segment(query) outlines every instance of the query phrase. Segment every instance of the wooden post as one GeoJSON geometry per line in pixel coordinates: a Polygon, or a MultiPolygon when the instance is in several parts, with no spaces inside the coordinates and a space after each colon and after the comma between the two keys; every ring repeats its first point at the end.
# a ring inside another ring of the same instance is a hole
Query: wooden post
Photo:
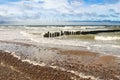
{"type": "Polygon", "coordinates": [[[50,32],[48,32],[48,39],[50,36],[50,32]]]}
{"type": "Polygon", "coordinates": [[[56,37],[56,31],[54,34],[54,37],[56,37]]]}

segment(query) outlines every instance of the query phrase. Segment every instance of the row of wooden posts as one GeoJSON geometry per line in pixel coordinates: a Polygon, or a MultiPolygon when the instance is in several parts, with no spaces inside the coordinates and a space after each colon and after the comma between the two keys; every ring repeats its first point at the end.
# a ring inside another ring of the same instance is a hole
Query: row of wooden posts
{"type": "Polygon", "coordinates": [[[58,32],[48,32],[44,34],[44,37],[57,37],[65,35],[75,35],[79,33],[77,32],[78,33],[71,31],[60,31],[58,32]]]}
{"type": "Polygon", "coordinates": [[[84,34],[82,35],[90,34],[94,34],[108,32],[120,32],[120,30],[90,30],[92,31],[88,30],[90,31],[82,30],[84,31],[63,31],[53,32],[49,32],[49,31],[43,35],[43,37],[52,38],[53,37],[57,37],[65,35],[77,35],[84,34]]]}

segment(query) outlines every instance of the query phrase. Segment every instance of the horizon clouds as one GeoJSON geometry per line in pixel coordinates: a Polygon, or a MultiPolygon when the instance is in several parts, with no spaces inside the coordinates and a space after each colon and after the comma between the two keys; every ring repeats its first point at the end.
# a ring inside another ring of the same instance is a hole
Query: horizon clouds
{"type": "Polygon", "coordinates": [[[0,3],[0,22],[19,21],[44,21],[48,22],[55,21],[75,21],[73,20],[80,21],[88,21],[86,20],[93,21],[100,21],[105,20],[116,21],[120,21],[120,0],[1,0],[0,3]]]}

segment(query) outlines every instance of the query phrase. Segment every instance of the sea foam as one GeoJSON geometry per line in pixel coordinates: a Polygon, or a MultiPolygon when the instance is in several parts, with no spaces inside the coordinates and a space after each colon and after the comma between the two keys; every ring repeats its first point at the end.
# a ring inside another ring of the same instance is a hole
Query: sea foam
{"type": "Polygon", "coordinates": [[[120,37],[116,36],[95,36],[95,40],[120,40],[120,37]]]}

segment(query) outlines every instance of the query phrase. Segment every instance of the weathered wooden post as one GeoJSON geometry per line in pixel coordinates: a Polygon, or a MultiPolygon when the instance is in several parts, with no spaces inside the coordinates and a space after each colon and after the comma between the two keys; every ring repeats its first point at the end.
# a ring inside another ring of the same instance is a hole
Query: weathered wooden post
{"type": "Polygon", "coordinates": [[[56,32],[54,32],[54,37],[56,37],[56,32]]]}
{"type": "Polygon", "coordinates": [[[59,32],[62,34],[60,36],[64,35],[64,32],[63,31],[59,32]]]}
{"type": "Polygon", "coordinates": [[[51,38],[52,37],[51,34],[53,34],[49,32],[49,37],[51,38]]]}
{"type": "Polygon", "coordinates": [[[50,32],[48,30],[47,36],[48,34],[48,39],[50,36],[50,32]]]}

